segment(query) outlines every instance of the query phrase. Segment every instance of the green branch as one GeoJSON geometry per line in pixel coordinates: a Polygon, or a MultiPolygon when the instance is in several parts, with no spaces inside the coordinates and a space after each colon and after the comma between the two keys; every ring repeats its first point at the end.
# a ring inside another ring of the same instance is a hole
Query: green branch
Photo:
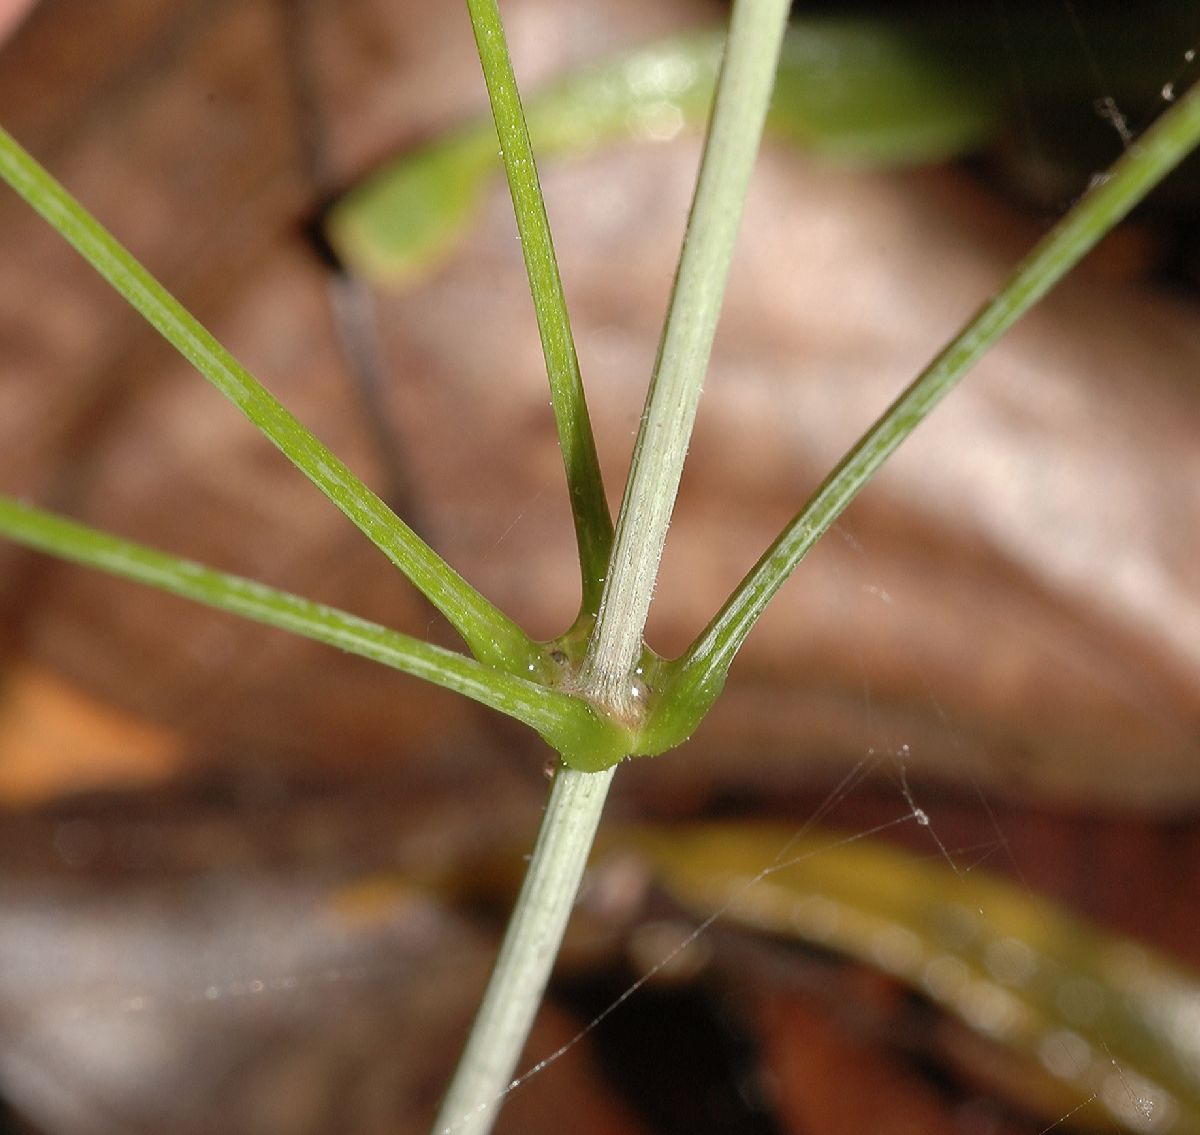
{"type": "Polygon", "coordinates": [[[621,757],[629,745],[626,734],[599,717],[583,700],[488,667],[472,659],[311,600],[124,540],[0,495],[0,534],[25,546],[227,612],[330,645],[380,663],[464,695],[533,727],[555,749],[579,752],[583,760],[610,764],[621,757]]]}
{"type": "Polygon", "coordinates": [[[517,672],[524,671],[540,654],[522,630],[467,583],[261,385],[162,285],[6,132],[0,128],[0,175],[75,248],[84,258],[190,362],[300,469],[425,595],[450,622],[481,661],[517,672]]]}
{"type": "Polygon", "coordinates": [[[1104,176],[1096,178],[1089,191],[1017,267],[1003,288],[971,320],[859,440],[767,550],[685,655],[660,669],[660,713],[645,731],[642,751],[653,753],[678,744],[694,729],[718,695],[731,662],[768,603],[810,549],[831,526],[889,456],[984,353],[1200,142],[1200,88],[1198,84],[1161,116],[1104,176]]]}
{"type": "Polygon", "coordinates": [[[591,620],[598,608],[614,532],[604,490],[567,309],[531,145],[496,0],[467,0],[509,185],[550,384],[552,402],[566,473],[582,574],[582,619],[591,620]]]}

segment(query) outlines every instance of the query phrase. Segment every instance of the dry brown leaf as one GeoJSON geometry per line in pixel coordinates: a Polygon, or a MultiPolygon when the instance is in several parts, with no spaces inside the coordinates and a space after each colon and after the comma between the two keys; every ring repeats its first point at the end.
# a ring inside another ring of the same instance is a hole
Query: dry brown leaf
{"type": "Polygon", "coordinates": [[[21,807],[95,790],[127,790],[156,787],[179,773],[180,739],[163,728],[149,724],[79,691],[52,672],[30,666],[10,666],[0,688],[0,806],[21,807]]]}

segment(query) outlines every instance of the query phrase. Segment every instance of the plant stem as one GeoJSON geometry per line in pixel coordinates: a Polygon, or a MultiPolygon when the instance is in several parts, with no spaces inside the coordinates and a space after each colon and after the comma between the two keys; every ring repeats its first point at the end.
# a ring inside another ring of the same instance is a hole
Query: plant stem
{"type": "Polygon", "coordinates": [[[529,135],[496,0],[467,0],[509,185],[547,369],[560,446],[564,462],[578,549],[582,581],[581,613],[589,620],[598,608],[613,537],[613,528],[604,489],[567,309],[529,135]]]}
{"type": "Polygon", "coordinates": [[[555,776],[538,837],[503,943],[464,1052],[435,1122],[433,1135],[487,1135],[504,1096],[515,1084],[513,1077],[555,961],[574,902],[615,769],[589,774],[560,766],[555,776]]]}
{"type": "Polygon", "coordinates": [[[644,627],[712,345],[735,240],[773,86],[775,68],[789,7],[787,0],[736,0],[718,82],[713,112],[663,335],[633,456],[597,622],[582,669],[582,686],[588,694],[623,720],[637,721],[643,712],[630,678],[643,649],[644,627]]]}
{"type": "Polygon", "coordinates": [[[1200,83],[1165,112],[1091,188],[1017,267],[1005,285],[971,320],[858,441],[758,561],[684,656],[662,668],[671,695],[662,699],[665,720],[648,752],[678,744],[693,729],[719,692],[730,663],[772,597],[811,548],[830,527],[888,457],[987,350],[1200,142],[1200,83]]]}
{"type": "Polygon", "coordinates": [[[481,661],[519,674],[540,657],[540,651],[516,624],[475,590],[423,541],[305,427],[286,410],[112,235],[8,134],[0,128],[0,175],[98,271],[111,285],[301,470],[424,594],[451,623],[481,661]]]}
{"type": "MultiPolygon", "coordinates": [[[[598,617],[581,675],[582,692],[621,719],[636,720],[628,699],[628,678],[640,654],[646,614],[714,332],[735,237],[772,87],[775,63],[789,5],[786,0],[736,0],[715,106],[666,326],[640,432],[598,617]]],[[[588,774],[565,766],[557,772],[534,852],[493,975],[434,1129],[435,1135],[457,1132],[486,1135],[517,1065],[564,933],[614,769],[588,774]]]]}
{"type": "Polygon", "coordinates": [[[620,759],[629,746],[624,730],[600,717],[585,700],[491,668],[475,660],[326,605],[119,538],[0,495],[0,535],[29,547],[267,625],[288,631],[367,658],[467,696],[530,726],[557,749],[567,748],[595,766],[620,759]]]}

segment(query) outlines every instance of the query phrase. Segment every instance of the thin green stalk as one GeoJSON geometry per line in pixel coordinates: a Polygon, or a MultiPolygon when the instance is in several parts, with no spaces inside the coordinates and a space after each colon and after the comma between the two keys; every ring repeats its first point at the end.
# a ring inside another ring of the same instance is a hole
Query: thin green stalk
{"type": "Polygon", "coordinates": [[[99,570],[354,653],[457,692],[530,725],[554,747],[606,756],[609,761],[619,759],[629,742],[621,731],[600,718],[584,700],[490,668],[472,659],[317,602],[119,538],[0,495],[0,535],[31,548],[99,570]]]}
{"type": "Polygon", "coordinates": [[[541,655],[521,629],[466,582],[247,372],[185,308],[93,217],[6,132],[0,129],[0,175],[190,362],[289,458],[441,611],[481,661],[518,673],[541,655]]]}
{"type": "Polygon", "coordinates": [[[529,135],[496,0],[467,0],[512,199],[549,379],[552,403],[565,467],[581,569],[583,618],[589,618],[598,608],[613,537],[613,531],[579,369],[577,355],[529,135]]]}
{"type": "Polygon", "coordinates": [[[1017,267],[1003,288],[983,307],[851,449],[755,565],[686,654],[660,671],[662,718],[647,731],[647,753],[675,746],[692,731],[719,693],[730,663],[770,600],[818,539],[825,533],[883,463],[990,346],[1026,312],[1200,142],[1200,85],[1195,86],[1159,118],[1128,150],[1107,175],[1096,179],[1087,193],[1017,267]]]}
{"type": "Polygon", "coordinates": [[[589,695],[623,719],[637,721],[643,712],[630,677],[642,653],[644,627],[712,345],[735,240],[771,94],[780,45],[790,5],[787,0],[736,0],[718,82],[713,112],[666,323],[633,456],[597,622],[582,669],[582,684],[589,695]]]}
{"type": "MultiPolygon", "coordinates": [[[[737,0],[698,187],[656,369],[638,442],[597,623],[581,675],[583,691],[593,700],[632,721],[641,707],[629,707],[628,680],[640,653],[646,612],[715,327],[734,240],[772,86],[774,68],[788,8],[787,0],[737,0]]],[[[536,846],[483,1003],[434,1128],[435,1135],[486,1135],[512,1078],[565,930],[614,769],[589,773],[563,767],[558,771],[536,846]]],[[[562,750],[566,762],[590,768],[569,750],[562,750]]]]}
{"type": "Polygon", "coordinates": [[[546,987],[582,878],[615,769],[586,774],[563,766],[556,773],[532,856],[504,940],[469,1039],[435,1122],[432,1135],[487,1135],[506,1092],[517,1084],[512,1079],[546,987]]]}

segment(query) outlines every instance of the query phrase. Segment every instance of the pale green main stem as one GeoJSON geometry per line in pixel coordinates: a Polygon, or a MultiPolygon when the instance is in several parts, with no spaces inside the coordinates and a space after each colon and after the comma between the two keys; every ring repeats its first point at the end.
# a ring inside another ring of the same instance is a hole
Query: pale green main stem
{"type": "Polygon", "coordinates": [[[642,653],[644,628],[710,353],[743,206],[764,124],[789,6],[788,0],[736,0],[710,126],[665,328],[633,456],[597,621],[582,671],[582,687],[589,696],[624,720],[636,721],[642,713],[629,679],[642,653]]]}
{"type": "MultiPolygon", "coordinates": [[[[582,693],[617,716],[635,721],[642,708],[629,698],[629,677],[640,655],[646,616],[711,346],[740,217],[765,118],[789,4],[786,0],[736,0],[710,129],[671,304],[624,499],[598,617],[581,674],[582,693]]],[[[509,1088],[557,955],[615,769],[587,774],[562,766],[557,773],[535,848],[499,956],[466,1047],[434,1127],[434,1135],[486,1135],[509,1088]]]]}
{"type": "Polygon", "coordinates": [[[434,1135],[487,1135],[505,1094],[515,1084],[513,1077],[555,961],[589,855],[616,766],[599,773],[582,773],[563,766],[556,773],[539,834],[506,935],[469,1039],[434,1126],[434,1135]]]}

